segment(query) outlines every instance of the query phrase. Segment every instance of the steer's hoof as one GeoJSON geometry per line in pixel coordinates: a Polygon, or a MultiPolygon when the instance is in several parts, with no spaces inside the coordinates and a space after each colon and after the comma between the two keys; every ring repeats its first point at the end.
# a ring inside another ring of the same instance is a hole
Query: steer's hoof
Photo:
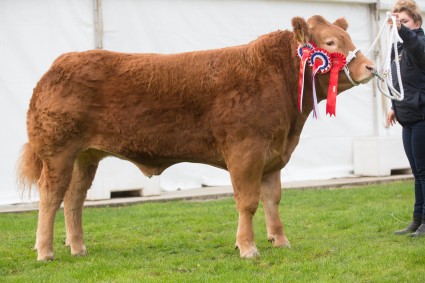
{"type": "Polygon", "coordinates": [[[289,248],[291,247],[290,243],[286,237],[268,236],[268,241],[275,247],[284,247],[289,248]]]}
{"type": "Polygon", "coordinates": [[[254,249],[250,249],[246,251],[240,251],[240,257],[243,258],[248,259],[255,258],[260,256],[260,254],[256,248],[252,248],[254,249]]]}
{"type": "Polygon", "coordinates": [[[241,250],[240,251],[240,257],[243,258],[248,259],[255,258],[260,256],[260,254],[255,246],[247,249],[241,250]]]}
{"type": "Polygon", "coordinates": [[[37,258],[37,261],[52,261],[54,259],[54,255],[53,253],[49,253],[45,255],[41,255],[39,254],[37,258]]]}
{"type": "Polygon", "coordinates": [[[289,241],[285,241],[281,242],[274,242],[273,245],[275,247],[290,248],[291,248],[291,245],[289,241]]]}
{"type": "Polygon", "coordinates": [[[74,256],[84,256],[88,254],[88,253],[85,246],[84,246],[80,249],[72,250],[71,248],[71,254],[74,256]]]}

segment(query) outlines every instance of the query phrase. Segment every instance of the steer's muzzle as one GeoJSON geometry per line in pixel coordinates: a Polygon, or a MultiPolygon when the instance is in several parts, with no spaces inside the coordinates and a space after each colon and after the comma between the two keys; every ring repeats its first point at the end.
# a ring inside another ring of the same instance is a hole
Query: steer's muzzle
{"type": "Polygon", "coordinates": [[[384,78],[381,77],[378,72],[376,67],[375,66],[367,65],[366,68],[375,76],[379,79],[379,80],[384,81],[384,78]]]}
{"type": "Polygon", "coordinates": [[[371,80],[373,77],[377,75],[377,70],[374,64],[368,60],[368,62],[365,62],[361,64],[360,73],[358,73],[358,76],[352,78],[355,79],[357,78],[356,82],[361,83],[359,84],[364,84],[371,80]]]}

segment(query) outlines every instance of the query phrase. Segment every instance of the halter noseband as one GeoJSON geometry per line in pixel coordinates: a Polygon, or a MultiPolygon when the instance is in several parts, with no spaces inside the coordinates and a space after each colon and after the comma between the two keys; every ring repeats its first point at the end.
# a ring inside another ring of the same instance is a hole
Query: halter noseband
{"type": "Polygon", "coordinates": [[[349,51],[349,53],[346,58],[346,63],[343,69],[347,77],[354,87],[360,85],[352,79],[350,75],[350,72],[347,66],[355,57],[356,59],[356,53],[360,51],[360,48],[357,48],[353,51],[349,51]]]}

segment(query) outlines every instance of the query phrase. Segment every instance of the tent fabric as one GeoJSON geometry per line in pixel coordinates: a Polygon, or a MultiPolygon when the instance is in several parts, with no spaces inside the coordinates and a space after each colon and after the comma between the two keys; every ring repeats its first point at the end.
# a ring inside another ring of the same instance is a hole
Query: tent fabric
{"type": "MultiPolygon", "coordinates": [[[[232,0],[224,1],[203,0],[197,1],[183,0],[179,1],[163,0],[154,1],[142,0],[103,0],[103,48],[123,52],[173,53],[218,48],[248,43],[261,35],[277,30],[291,29],[291,19],[295,16],[309,17],[318,13],[331,21],[344,16],[350,24],[348,31],[357,46],[366,51],[372,42],[375,23],[374,13],[370,5],[373,1],[253,1],[232,0]]],[[[65,52],[95,49],[94,0],[52,0],[42,1],[20,0],[0,0],[0,94],[2,101],[0,105],[0,130],[2,134],[0,152],[0,204],[37,200],[37,196],[21,199],[17,190],[15,172],[21,146],[26,142],[25,116],[34,86],[56,57],[65,52]]],[[[325,102],[320,104],[321,120],[314,120],[310,117],[305,126],[300,142],[289,163],[282,171],[282,181],[324,179],[351,176],[353,171],[352,143],[354,138],[375,135],[400,136],[400,127],[385,129],[377,111],[382,102],[379,96],[374,95],[373,85],[369,83],[345,92],[337,98],[337,117],[325,117],[325,102]]],[[[207,186],[230,185],[230,177],[226,171],[201,164],[182,163],[168,169],[159,177],[162,190],[184,189],[207,186]]],[[[103,188],[142,187],[146,179],[132,163],[114,158],[109,158],[101,162],[92,187],[103,188]]]]}

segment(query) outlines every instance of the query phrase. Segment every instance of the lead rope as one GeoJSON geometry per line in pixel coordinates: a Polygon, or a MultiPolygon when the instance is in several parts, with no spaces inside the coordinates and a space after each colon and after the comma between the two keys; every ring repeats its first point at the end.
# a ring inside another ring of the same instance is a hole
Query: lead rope
{"type": "Polygon", "coordinates": [[[385,47],[386,54],[381,67],[374,75],[378,77],[377,84],[378,90],[385,96],[393,100],[397,100],[399,101],[404,99],[404,91],[402,82],[401,78],[399,56],[397,46],[398,42],[403,43],[403,41],[400,37],[397,30],[396,21],[396,17],[389,12],[387,12],[386,17],[382,26],[378,34],[366,55],[368,58],[369,53],[375,50],[377,44],[384,30],[386,30],[385,47]],[[397,78],[400,88],[400,92],[395,89],[392,82],[391,59],[391,54],[393,49],[394,51],[395,59],[394,59],[396,68],[397,78]],[[394,24],[391,26],[388,22],[390,18],[394,24]],[[385,83],[383,90],[381,82],[385,83]]]}

